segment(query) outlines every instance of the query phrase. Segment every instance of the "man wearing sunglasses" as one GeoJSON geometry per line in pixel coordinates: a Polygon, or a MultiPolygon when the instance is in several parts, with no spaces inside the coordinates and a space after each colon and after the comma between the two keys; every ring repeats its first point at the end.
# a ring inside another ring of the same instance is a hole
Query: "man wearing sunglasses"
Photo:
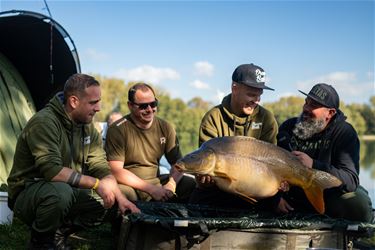
{"type": "Polygon", "coordinates": [[[141,200],[148,201],[152,200],[159,201],[166,201],[183,202],[187,201],[195,185],[194,179],[186,176],[176,170],[173,166],[181,156],[178,140],[174,129],[171,124],[155,116],[157,110],[158,104],[154,91],[151,86],[144,83],[137,83],[130,88],[128,94],[128,106],[130,113],[116,122],[108,129],[105,148],[107,155],[107,159],[123,193],[132,201],[141,200]],[[164,154],[172,168],[169,175],[159,176],[159,161],[164,154]]]}
{"type": "MultiPolygon", "coordinates": [[[[305,167],[321,170],[329,173],[335,176],[341,180],[344,185],[338,189],[329,190],[324,193],[326,210],[326,214],[333,217],[359,221],[369,222],[373,219],[371,201],[366,190],[360,186],[359,179],[359,166],[360,144],[357,133],[353,127],[346,121],[346,117],[339,108],[339,97],[335,89],[330,85],[323,83],[319,83],[314,86],[308,94],[299,91],[307,97],[300,116],[286,120],[280,127],[278,137],[278,145],[292,152],[302,163],[305,167]]],[[[291,211],[315,212],[301,189],[296,187],[291,187],[289,191],[283,194],[278,207],[282,213],[287,213],[291,211]]]]}

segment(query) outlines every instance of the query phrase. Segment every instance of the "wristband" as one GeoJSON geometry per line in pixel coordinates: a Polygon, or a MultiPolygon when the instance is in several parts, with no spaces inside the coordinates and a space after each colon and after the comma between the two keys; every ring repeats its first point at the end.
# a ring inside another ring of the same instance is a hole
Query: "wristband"
{"type": "Polygon", "coordinates": [[[91,188],[94,190],[96,190],[98,188],[99,184],[99,180],[100,179],[96,178],[96,181],[93,187],[91,188]]]}

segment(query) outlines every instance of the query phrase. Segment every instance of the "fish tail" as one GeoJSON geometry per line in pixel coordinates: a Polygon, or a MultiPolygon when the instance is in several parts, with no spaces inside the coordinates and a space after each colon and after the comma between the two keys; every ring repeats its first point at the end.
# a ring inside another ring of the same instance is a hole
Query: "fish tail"
{"type": "Polygon", "coordinates": [[[315,209],[315,210],[321,214],[324,214],[325,210],[324,199],[323,193],[324,189],[323,189],[315,182],[313,182],[311,186],[308,188],[304,189],[305,194],[308,199],[315,209]]]}
{"type": "Polygon", "coordinates": [[[328,173],[321,171],[316,171],[311,181],[311,185],[308,187],[303,189],[308,199],[313,206],[320,214],[324,214],[325,210],[324,197],[324,190],[331,188],[340,186],[342,183],[340,180],[333,176],[328,173]]]}

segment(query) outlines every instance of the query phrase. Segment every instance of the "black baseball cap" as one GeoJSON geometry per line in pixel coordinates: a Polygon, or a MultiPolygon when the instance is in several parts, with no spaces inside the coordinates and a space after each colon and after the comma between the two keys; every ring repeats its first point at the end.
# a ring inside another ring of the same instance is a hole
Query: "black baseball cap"
{"type": "Polygon", "coordinates": [[[314,86],[313,87],[308,94],[307,94],[300,90],[298,91],[310,98],[324,106],[329,108],[333,108],[338,109],[339,107],[339,101],[340,103],[339,97],[336,91],[332,86],[325,83],[319,83],[314,86]]]}
{"type": "Polygon", "coordinates": [[[275,90],[265,85],[265,71],[260,67],[251,63],[252,64],[243,64],[238,66],[235,70],[232,75],[232,81],[239,83],[244,84],[251,87],[264,89],[273,90],[275,90]]]}

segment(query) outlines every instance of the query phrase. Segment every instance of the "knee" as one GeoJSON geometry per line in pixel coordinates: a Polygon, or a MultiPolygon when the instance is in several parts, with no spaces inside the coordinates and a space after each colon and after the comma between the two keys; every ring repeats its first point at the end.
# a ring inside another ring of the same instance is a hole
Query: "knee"
{"type": "Polygon", "coordinates": [[[188,202],[189,199],[196,186],[196,184],[195,179],[189,176],[183,176],[179,182],[176,189],[177,196],[181,198],[178,199],[182,202],[188,202]]]}
{"type": "Polygon", "coordinates": [[[49,191],[46,192],[42,194],[41,198],[41,204],[39,205],[43,205],[42,204],[46,206],[54,207],[56,211],[65,211],[69,209],[72,205],[74,202],[74,194],[73,190],[71,186],[65,183],[59,182],[55,182],[57,183],[51,183],[49,191]]]}
{"type": "Polygon", "coordinates": [[[364,193],[355,191],[356,192],[352,192],[346,193],[336,198],[331,200],[327,205],[327,214],[332,217],[348,219],[349,220],[365,222],[372,222],[373,218],[372,206],[370,198],[366,195],[364,193]]]}
{"type": "Polygon", "coordinates": [[[185,174],[181,179],[179,183],[178,184],[178,185],[186,188],[187,189],[191,190],[195,189],[196,185],[196,182],[194,178],[189,176],[185,176],[185,174]]]}
{"type": "Polygon", "coordinates": [[[136,191],[131,187],[126,185],[120,184],[118,184],[120,191],[121,189],[122,194],[124,194],[129,200],[134,202],[138,200],[138,197],[136,191]]]}

